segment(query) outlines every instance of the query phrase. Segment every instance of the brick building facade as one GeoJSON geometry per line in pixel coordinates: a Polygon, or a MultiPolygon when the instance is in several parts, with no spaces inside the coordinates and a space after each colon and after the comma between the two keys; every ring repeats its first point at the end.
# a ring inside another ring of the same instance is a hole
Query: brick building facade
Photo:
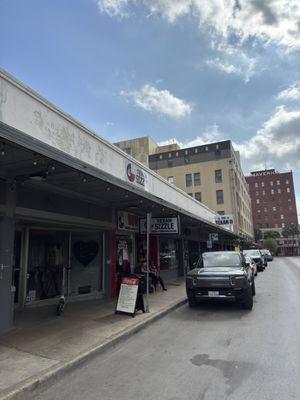
{"type": "Polygon", "coordinates": [[[288,172],[280,173],[271,168],[267,170],[257,171],[251,172],[251,175],[246,177],[246,180],[249,186],[251,200],[252,202],[252,211],[254,228],[263,230],[278,230],[279,232],[286,226],[292,224],[298,225],[298,221],[296,203],[292,171],[288,172]]]}

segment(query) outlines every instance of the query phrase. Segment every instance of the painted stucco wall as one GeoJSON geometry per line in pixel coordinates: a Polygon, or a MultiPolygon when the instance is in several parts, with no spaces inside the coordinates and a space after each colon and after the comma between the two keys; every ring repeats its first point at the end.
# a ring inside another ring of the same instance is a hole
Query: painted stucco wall
{"type": "Polygon", "coordinates": [[[126,165],[130,162],[146,172],[148,182],[147,187],[147,192],[181,209],[186,210],[196,218],[213,222],[215,213],[191,198],[179,189],[173,187],[152,171],[125,154],[117,148],[94,133],[65,113],[16,80],[4,71],[0,69],[0,121],[47,145],[89,165],[100,170],[108,176],[116,177],[121,181],[136,188],[140,193],[142,189],[129,182],[126,173],[126,165]]]}

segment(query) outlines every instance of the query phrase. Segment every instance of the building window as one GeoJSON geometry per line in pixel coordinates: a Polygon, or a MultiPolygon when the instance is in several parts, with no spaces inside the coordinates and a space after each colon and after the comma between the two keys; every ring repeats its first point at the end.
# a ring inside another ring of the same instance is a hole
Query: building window
{"type": "Polygon", "coordinates": [[[193,193],[188,193],[189,196],[193,197],[193,193]]]}
{"type": "Polygon", "coordinates": [[[216,144],[216,148],[218,151],[219,148],[219,144],[216,144]]]}
{"type": "Polygon", "coordinates": [[[280,216],[281,221],[282,220],[284,219],[284,215],[282,213],[280,216]]]}
{"type": "Polygon", "coordinates": [[[286,180],[286,184],[288,185],[289,184],[289,180],[287,178],[286,180]]]}
{"type": "Polygon", "coordinates": [[[195,192],[195,199],[200,202],[202,201],[202,199],[201,192],[195,192]]]}
{"type": "Polygon", "coordinates": [[[172,168],[173,166],[173,161],[172,160],[168,160],[167,163],[168,168],[172,168]]]}
{"type": "Polygon", "coordinates": [[[218,211],[217,213],[220,215],[225,215],[225,211],[218,211]]]}
{"type": "Polygon", "coordinates": [[[199,186],[201,183],[201,178],[200,173],[194,173],[194,186],[199,186]]]}
{"type": "Polygon", "coordinates": [[[256,181],[255,183],[255,187],[257,188],[258,187],[258,183],[256,181]]]}
{"type": "Polygon", "coordinates": [[[274,205],[273,207],[273,211],[276,211],[276,207],[274,205]]]}
{"type": "Polygon", "coordinates": [[[264,212],[266,213],[267,212],[267,208],[265,206],[264,208],[264,212]]]}
{"type": "Polygon", "coordinates": [[[258,196],[259,195],[259,191],[256,191],[256,196],[258,196]]]}
{"type": "Polygon", "coordinates": [[[217,204],[224,204],[223,190],[217,190],[216,193],[216,198],[217,204]]]}
{"type": "Polygon", "coordinates": [[[163,155],[161,153],[159,156],[159,159],[163,159],[163,155]]]}
{"type": "Polygon", "coordinates": [[[192,185],[192,174],[187,174],[185,175],[186,183],[186,187],[191,187],[192,185]]]}
{"type": "Polygon", "coordinates": [[[262,193],[262,195],[265,195],[265,190],[263,190],[262,193]]]}
{"type": "Polygon", "coordinates": [[[185,155],[188,155],[188,150],[185,150],[185,155]]]}
{"type": "Polygon", "coordinates": [[[179,153],[177,151],[176,153],[176,157],[178,157],[179,153]]]}
{"type": "Polygon", "coordinates": [[[270,186],[273,186],[273,181],[270,181],[270,186]]]}
{"type": "Polygon", "coordinates": [[[222,183],[222,170],[220,169],[216,170],[215,171],[215,183],[222,183]]]}
{"type": "Polygon", "coordinates": [[[208,151],[208,146],[205,146],[205,151],[208,151]]]}
{"type": "Polygon", "coordinates": [[[277,190],[278,193],[281,193],[281,189],[279,187],[277,190]]]}
{"type": "Polygon", "coordinates": [[[290,204],[292,200],[291,199],[290,197],[288,200],[288,201],[290,204]]]}
{"type": "Polygon", "coordinates": [[[174,184],[174,176],[169,176],[167,179],[170,184],[174,184]]]}
{"type": "Polygon", "coordinates": [[[271,194],[274,194],[274,189],[271,189],[271,194]]]}
{"type": "Polygon", "coordinates": [[[265,185],[265,183],[263,182],[261,182],[261,186],[264,187],[265,185]]]}
{"type": "Polygon", "coordinates": [[[281,225],[283,229],[285,227],[285,223],[283,223],[281,225]]]}
{"type": "Polygon", "coordinates": [[[258,208],[257,213],[261,213],[261,210],[259,209],[258,208]]]}
{"type": "Polygon", "coordinates": [[[258,204],[260,204],[260,199],[257,199],[256,202],[258,204]]]}
{"type": "Polygon", "coordinates": [[[290,189],[291,188],[287,187],[287,193],[290,193],[290,189]]]}
{"type": "Polygon", "coordinates": [[[172,157],[172,153],[169,153],[168,156],[170,159],[172,157]]]}
{"type": "Polygon", "coordinates": [[[198,153],[198,148],[195,148],[194,152],[197,153],[198,153]]]}
{"type": "Polygon", "coordinates": [[[278,228],[278,224],[276,222],[275,224],[275,228],[278,228]]]}
{"type": "Polygon", "coordinates": [[[131,149],[129,146],[128,148],[124,148],[123,151],[129,155],[133,154],[131,153],[131,149]]]}
{"type": "Polygon", "coordinates": [[[277,180],[277,185],[280,185],[280,180],[277,180]]]}

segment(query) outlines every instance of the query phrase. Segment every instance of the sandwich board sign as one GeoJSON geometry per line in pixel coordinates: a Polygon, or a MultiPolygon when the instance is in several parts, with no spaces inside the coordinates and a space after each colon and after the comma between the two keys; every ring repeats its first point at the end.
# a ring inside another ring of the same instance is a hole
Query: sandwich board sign
{"type": "Polygon", "coordinates": [[[137,277],[124,277],[121,281],[120,291],[119,294],[115,312],[118,313],[125,313],[134,316],[137,309],[141,309],[144,313],[145,312],[144,308],[144,304],[143,297],[142,293],[139,293],[140,279],[137,277]]]}

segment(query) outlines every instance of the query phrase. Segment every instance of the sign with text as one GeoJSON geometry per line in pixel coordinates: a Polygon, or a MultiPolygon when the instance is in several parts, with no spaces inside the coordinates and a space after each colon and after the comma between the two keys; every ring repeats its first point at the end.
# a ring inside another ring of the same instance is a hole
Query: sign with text
{"type": "MultiPolygon", "coordinates": [[[[151,218],[151,224],[150,233],[153,234],[178,234],[179,232],[179,227],[178,218],[176,217],[163,217],[159,218],[151,218]]],[[[147,223],[146,219],[141,219],[140,222],[140,233],[142,234],[146,234],[147,232],[147,223]]]]}
{"type": "Polygon", "coordinates": [[[124,211],[118,211],[118,230],[128,230],[138,232],[139,230],[139,217],[134,214],[129,213],[124,211]]]}
{"type": "Polygon", "coordinates": [[[140,282],[139,278],[125,277],[122,278],[118,300],[116,308],[116,312],[121,312],[129,314],[135,314],[137,300],[138,290],[140,282]]]}
{"type": "Polygon", "coordinates": [[[219,215],[215,217],[215,223],[220,226],[231,231],[233,231],[234,219],[233,215],[231,214],[227,214],[229,215],[219,215]]]}
{"type": "Polygon", "coordinates": [[[263,176],[272,175],[276,174],[276,171],[273,169],[269,169],[271,170],[267,170],[257,171],[251,172],[251,175],[254,176],[263,176]]]}
{"type": "Polygon", "coordinates": [[[125,161],[125,166],[124,164],[125,169],[125,173],[127,181],[131,182],[131,183],[140,188],[148,191],[149,190],[148,186],[148,182],[149,178],[148,173],[147,173],[140,167],[131,162],[125,161]]]}
{"type": "Polygon", "coordinates": [[[209,240],[214,241],[218,241],[218,233],[213,233],[209,234],[209,240]]]}

